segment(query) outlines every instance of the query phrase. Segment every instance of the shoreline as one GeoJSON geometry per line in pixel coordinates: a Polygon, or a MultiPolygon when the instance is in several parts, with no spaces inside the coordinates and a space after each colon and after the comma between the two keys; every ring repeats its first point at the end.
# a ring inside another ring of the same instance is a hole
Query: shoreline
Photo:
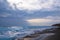
{"type": "MultiPolygon", "coordinates": [[[[60,28],[55,28],[57,29],[48,29],[44,30],[41,32],[39,32],[39,31],[33,34],[25,36],[26,37],[20,38],[16,38],[16,40],[37,40],[37,39],[41,40],[41,37],[43,38],[42,39],[46,40],[50,39],[48,40],[52,40],[49,38],[55,39],[55,37],[52,37],[58,34],[59,34],[60,28]],[[43,36],[41,36],[42,34],[43,36]],[[45,37],[45,38],[44,39],[44,37],[45,37]]],[[[58,36],[56,36],[56,37],[57,37],[58,36]]]]}

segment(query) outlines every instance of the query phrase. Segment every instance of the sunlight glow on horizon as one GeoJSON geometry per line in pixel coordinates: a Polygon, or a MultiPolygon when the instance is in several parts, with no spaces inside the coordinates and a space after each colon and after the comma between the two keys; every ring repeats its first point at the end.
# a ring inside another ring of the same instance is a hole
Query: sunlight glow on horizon
{"type": "Polygon", "coordinates": [[[50,24],[50,26],[55,23],[59,23],[60,20],[55,20],[51,18],[52,19],[46,18],[38,18],[34,19],[31,19],[25,20],[31,25],[39,26],[37,25],[41,26],[45,25],[43,26],[49,26],[50,24]]]}

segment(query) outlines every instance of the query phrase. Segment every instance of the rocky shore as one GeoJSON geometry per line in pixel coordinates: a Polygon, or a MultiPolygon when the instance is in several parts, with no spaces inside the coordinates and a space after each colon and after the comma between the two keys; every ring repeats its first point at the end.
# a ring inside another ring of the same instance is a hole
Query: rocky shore
{"type": "Polygon", "coordinates": [[[57,26],[60,27],[60,23],[56,24],[51,25],[53,26],[57,26]]]}

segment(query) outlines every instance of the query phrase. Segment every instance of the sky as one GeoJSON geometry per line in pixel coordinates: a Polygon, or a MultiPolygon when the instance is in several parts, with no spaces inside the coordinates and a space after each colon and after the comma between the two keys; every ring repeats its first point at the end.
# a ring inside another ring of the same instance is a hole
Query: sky
{"type": "Polygon", "coordinates": [[[60,23],[60,0],[0,0],[0,26],[51,26],[53,24],[60,23]]]}

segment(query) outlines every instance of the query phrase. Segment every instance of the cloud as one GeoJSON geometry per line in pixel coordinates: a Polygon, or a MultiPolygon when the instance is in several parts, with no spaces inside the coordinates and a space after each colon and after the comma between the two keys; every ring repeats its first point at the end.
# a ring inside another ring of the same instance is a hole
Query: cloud
{"type": "Polygon", "coordinates": [[[8,17],[12,15],[13,14],[6,13],[2,13],[1,15],[0,13],[0,17],[8,17]]]}
{"type": "Polygon", "coordinates": [[[59,17],[47,16],[48,17],[41,18],[29,19],[27,21],[30,25],[35,26],[49,26],[55,23],[59,23],[60,22],[60,18],[59,17]]]}
{"type": "Polygon", "coordinates": [[[3,10],[5,10],[9,8],[8,2],[5,0],[0,0],[0,11],[3,10]]]}
{"type": "Polygon", "coordinates": [[[3,2],[3,0],[0,0],[0,2],[3,2]]]}
{"type": "Polygon", "coordinates": [[[60,8],[59,4],[60,6],[60,4],[59,0],[7,0],[7,2],[8,2],[10,7],[12,7],[15,11],[16,8],[20,10],[25,10],[29,11],[42,10],[48,10],[46,11],[51,10],[56,10],[56,7],[59,6],[60,8]]]}
{"type": "Polygon", "coordinates": [[[27,21],[34,23],[38,23],[41,22],[39,23],[47,22],[51,22],[53,20],[47,19],[32,19],[27,21]]]}
{"type": "Polygon", "coordinates": [[[48,16],[44,18],[49,19],[60,20],[60,16],[48,16]]]}
{"type": "Polygon", "coordinates": [[[5,27],[16,26],[28,26],[28,24],[23,18],[15,17],[3,17],[1,18],[0,19],[0,26],[5,27]]]}
{"type": "Polygon", "coordinates": [[[28,25],[31,24],[31,25],[48,25],[53,23],[56,23],[59,22],[60,19],[59,19],[60,17],[59,17],[60,16],[60,0],[0,0],[0,17],[5,17],[5,18],[0,18],[1,21],[0,21],[0,25],[4,26],[5,25],[5,26],[12,26],[13,25],[13,26],[23,26],[23,25],[25,26],[25,25],[28,25]],[[26,21],[25,19],[27,19],[26,21]],[[26,12],[26,11],[28,11],[26,12]],[[55,11],[54,11],[55,10],[55,11]],[[28,13],[27,13],[28,12],[28,13]],[[34,13],[33,12],[34,12],[34,13]],[[30,13],[30,14],[29,14],[30,13]],[[33,13],[33,14],[32,13],[33,13]],[[47,17],[46,17],[47,16],[47,17]],[[39,21],[40,20],[40,21],[39,21]]]}

